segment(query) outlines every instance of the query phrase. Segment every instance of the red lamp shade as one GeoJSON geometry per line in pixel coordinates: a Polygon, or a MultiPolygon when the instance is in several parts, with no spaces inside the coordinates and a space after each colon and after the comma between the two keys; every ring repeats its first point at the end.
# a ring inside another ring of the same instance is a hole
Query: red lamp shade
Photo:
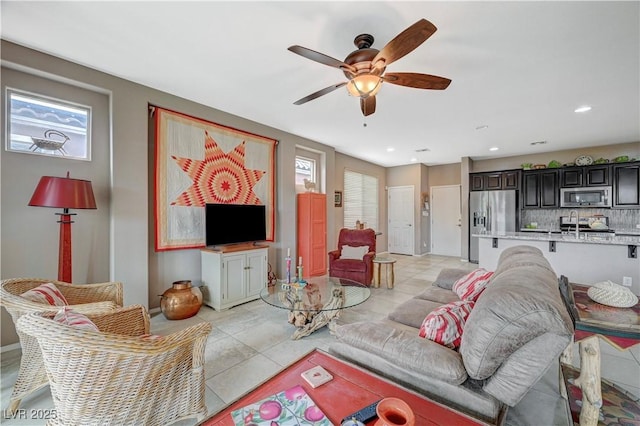
{"type": "Polygon", "coordinates": [[[68,177],[61,177],[43,176],[35,190],[29,203],[29,206],[49,207],[71,209],[97,209],[91,183],[90,181],[77,179],[72,179],[68,177]]]}
{"type": "Polygon", "coordinates": [[[58,213],[60,217],[60,232],[59,251],[58,280],[71,283],[72,278],[71,241],[71,216],[76,213],[70,213],[68,209],[97,209],[91,183],[90,181],[70,178],[68,171],[66,177],[57,177],[45,176],[41,178],[29,202],[29,206],[63,208],[63,213],[58,213]]]}

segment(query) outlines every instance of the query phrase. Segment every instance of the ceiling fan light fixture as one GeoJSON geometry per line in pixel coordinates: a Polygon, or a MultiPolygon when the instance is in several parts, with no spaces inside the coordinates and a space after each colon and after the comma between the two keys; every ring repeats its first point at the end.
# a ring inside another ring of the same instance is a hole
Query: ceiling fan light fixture
{"type": "Polygon", "coordinates": [[[361,98],[365,98],[376,95],[380,89],[383,80],[378,76],[367,73],[358,75],[349,81],[346,87],[350,95],[361,98]]]}

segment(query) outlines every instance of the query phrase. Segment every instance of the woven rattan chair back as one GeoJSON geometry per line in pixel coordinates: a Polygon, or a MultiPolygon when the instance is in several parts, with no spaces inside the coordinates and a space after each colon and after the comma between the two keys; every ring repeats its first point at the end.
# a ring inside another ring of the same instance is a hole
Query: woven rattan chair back
{"type": "Polygon", "coordinates": [[[212,328],[210,323],[202,322],[161,338],[135,337],[127,324],[131,318],[122,321],[121,314],[116,311],[90,317],[98,326],[101,332],[95,332],[54,322],[47,313],[33,313],[25,315],[18,321],[18,330],[36,339],[42,350],[45,368],[50,378],[50,387],[56,411],[56,419],[50,420],[50,424],[73,425],[98,424],[119,424],[166,425],[188,417],[203,419],[207,412],[204,400],[205,381],[204,368],[204,351],[207,338],[212,328]],[[121,325],[128,335],[116,333],[121,325]],[[110,333],[102,332],[108,328],[110,333]]]}
{"type": "MultiPolygon", "coordinates": [[[[14,278],[0,281],[0,305],[6,308],[16,325],[20,317],[28,313],[51,311],[60,309],[51,305],[29,301],[19,295],[44,283],[53,283],[60,291],[75,311],[86,313],[98,313],[113,310],[123,305],[123,287],[121,282],[111,282],[81,285],[66,283],[54,280],[38,278],[14,278]]],[[[43,365],[41,353],[36,341],[31,337],[23,334],[17,329],[22,350],[22,354],[19,373],[13,388],[7,411],[9,414],[14,413],[19,407],[22,399],[37,390],[47,385],[48,381],[43,365]]]]}

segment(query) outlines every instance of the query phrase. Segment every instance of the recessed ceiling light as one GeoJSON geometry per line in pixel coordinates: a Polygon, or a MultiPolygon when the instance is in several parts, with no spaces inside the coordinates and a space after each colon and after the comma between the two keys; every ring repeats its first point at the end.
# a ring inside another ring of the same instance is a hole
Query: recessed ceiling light
{"type": "Polygon", "coordinates": [[[492,147],[488,149],[491,151],[496,151],[500,149],[497,147],[492,147]]]}
{"type": "Polygon", "coordinates": [[[388,147],[387,150],[387,152],[392,152],[396,149],[392,147],[388,147]]]}
{"type": "Polygon", "coordinates": [[[590,106],[587,105],[579,107],[574,110],[575,113],[581,113],[586,112],[591,110],[593,108],[590,106]]]}
{"type": "Polygon", "coordinates": [[[532,142],[529,144],[533,146],[536,145],[540,145],[548,143],[546,142],[548,141],[545,140],[541,141],[532,142]]]}
{"type": "Polygon", "coordinates": [[[480,125],[476,127],[475,126],[475,130],[481,130],[486,129],[490,126],[486,125],[480,125]]]}
{"type": "Polygon", "coordinates": [[[413,159],[412,157],[410,161],[412,162],[416,162],[417,160],[418,159],[414,157],[413,159]]]}

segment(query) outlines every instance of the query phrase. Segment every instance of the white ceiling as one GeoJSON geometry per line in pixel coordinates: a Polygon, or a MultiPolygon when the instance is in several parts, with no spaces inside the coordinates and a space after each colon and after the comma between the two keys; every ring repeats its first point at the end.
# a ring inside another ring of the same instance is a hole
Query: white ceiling
{"type": "Polygon", "coordinates": [[[640,2],[362,2],[17,2],[1,1],[2,38],[334,147],[338,151],[384,166],[408,165],[412,159],[430,165],[458,162],[464,156],[481,159],[640,141],[640,2]],[[346,79],[342,72],[289,52],[286,47],[297,44],[341,60],[356,48],[352,40],[360,33],[370,33],[377,39],[372,47],[381,49],[388,41],[422,17],[432,22],[439,30],[417,49],[388,67],[386,71],[434,74],[453,80],[445,91],[420,90],[387,84],[379,91],[376,114],[363,118],[357,98],[349,97],[345,87],[298,107],[293,102],[313,92],[346,79]],[[576,114],[573,109],[585,104],[594,107],[589,113],[576,114]],[[548,144],[533,146],[529,143],[543,140],[548,144]]]}

